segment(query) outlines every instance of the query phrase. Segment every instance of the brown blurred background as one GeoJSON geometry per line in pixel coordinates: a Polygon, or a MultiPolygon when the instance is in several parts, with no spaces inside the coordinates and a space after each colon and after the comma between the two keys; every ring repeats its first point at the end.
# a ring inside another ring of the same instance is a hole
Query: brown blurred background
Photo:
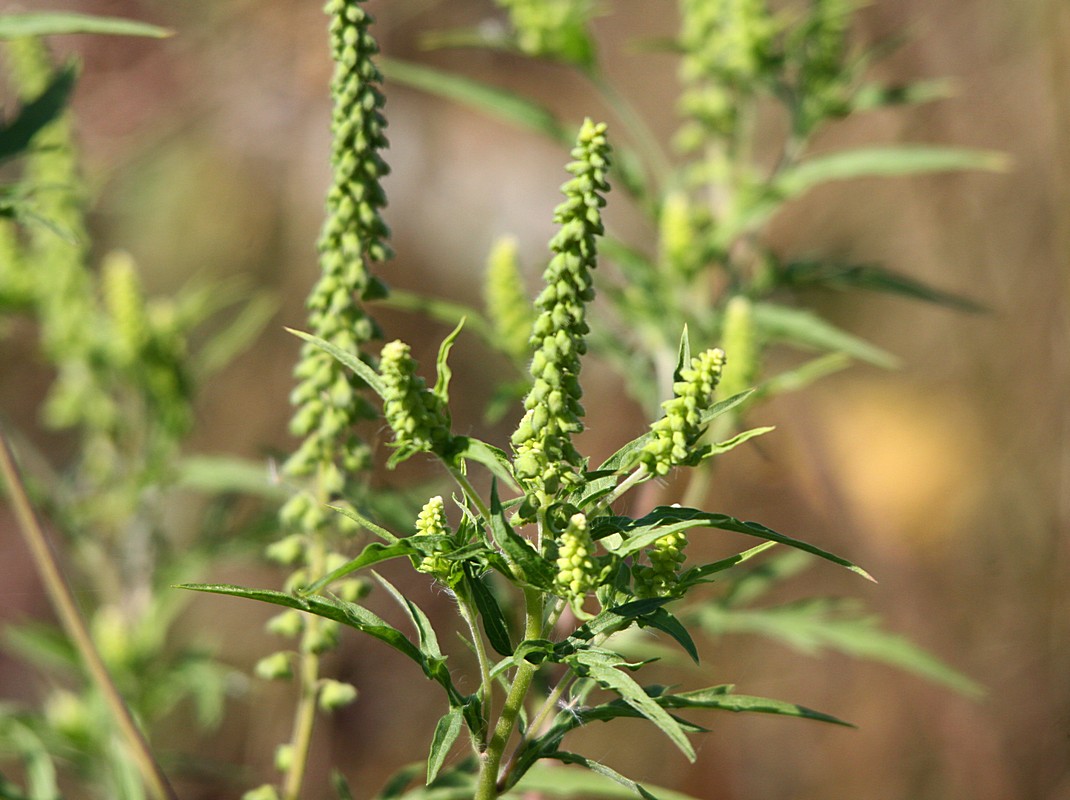
{"type": "MultiPolygon", "coordinates": [[[[856,732],[790,720],[728,715],[715,717],[691,766],[662,738],[629,721],[585,734],[583,751],[642,779],[713,800],[1070,800],[1070,362],[1067,349],[1070,252],[1070,6],[1063,0],[877,0],[859,12],[856,33],[864,43],[903,34],[909,41],[874,73],[888,79],[952,78],[957,95],[946,101],[858,118],[827,131],[821,147],[905,141],[948,143],[1001,150],[1014,158],[1010,172],[855,182],[818,190],[790,207],[773,226],[777,248],[877,262],[986,303],[992,314],[972,316],[865,294],[816,299],[825,314],[901,357],[904,367],[893,374],[862,366],[756,411],[751,419],[778,431],[726,459],[710,507],[815,541],[866,566],[882,582],[874,587],[819,566],[785,589],[785,598],[813,593],[859,596],[888,623],[989,688],[978,702],[883,667],[828,656],[813,658],[745,637],[702,646],[706,675],[679,673],[690,687],[732,681],[744,692],[790,699],[859,723],[856,732]]],[[[57,37],[56,48],[85,60],[74,106],[97,202],[91,221],[100,253],[121,246],[136,257],[151,293],[169,293],[194,276],[245,275],[280,298],[278,318],[250,352],[200,392],[200,425],[191,450],[257,457],[293,446],[285,431],[295,343],[280,327],[302,325],[302,303],[317,271],[314,252],[327,178],[329,60],[321,4],[293,0],[42,0],[22,5],[128,16],[168,26],[178,34],[166,41],[92,37],[57,37]]],[[[390,222],[398,255],[384,276],[390,284],[477,303],[485,253],[498,234],[516,233],[534,288],[566,155],[552,145],[439,100],[388,85],[390,222]]],[[[333,762],[351,778],[358,797],[369,796],[395,766],[423,758],[440,700],[407,663],[353,634],[327,668],[362,691],[358,703],[319,727],[309,797],[327,796],[326,767],[333,762]]],[[[576,119],[604,114],[582,82],[563,69],[478,52],[420,52],[422,31],[478,23],[494,11],[486,0],[371,0],[382,50],[519,88],[576,119]]],[[[673,32],[672,4],[663,0],[608,0],[595,30],[610,73],[666,138],[675,130],[673,60],[629,47],[633,38],[673,32]]],[[[225,726],[200,744],[201,753],[246,767],[245,786],[269,780],[272,748],[289,730],[290,689],[255,683],[231,704],[225,726]]],[[[198,597],[181,633],[215,642],[223,657],[245,668],[275,645],[257,631],[268,610],[198,597]]],[[[455,387],[469,386],[471,404],[454,408],[455,420],[500,442],[507,428],[485,429],[479,413],[500,367],[468,336],[455,348],[455,387]]],[[[642,425],[639,413],[620,402],[617,380],[592,363],[587,401],[592,452],[612,449],[621,428],[642,425]]],[[[48,375],[6,358],[0,369],[0,403],[6,416],[31,424],[48,375]]],[[[4,541],[2,605],[49,617],[31,577],[13,579],[23,554],[15,541],[4,541]]],[[[444,331],[417,318],[383,311],[388,336],[406,338],[426,363],[444,331]]],[[[199,579],[279,581],[279,575],[252,564],[232,564],[199,579]]],[[[1,673],[3,697],[32,690],[9,663],[1,673]]],[[[186,798],[238,796],[195,780],[182,789],[186,798]]],[[[423,587],[420,601],[445,620],[450,601],[423,587]]],[[[165,738],[185,751],[199,749],[178,725],[165,738]]],[[[66,440],[33,433],[61,459],[66,440]]],[[[610,200],[610,221],[628,219],[610,200]]]]}

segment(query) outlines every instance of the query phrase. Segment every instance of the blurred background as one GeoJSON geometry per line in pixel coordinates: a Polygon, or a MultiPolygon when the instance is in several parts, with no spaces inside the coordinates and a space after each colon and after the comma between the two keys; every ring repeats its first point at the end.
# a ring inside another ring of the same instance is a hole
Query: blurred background
{"type": "MultiPolygon", "coordinates": [[[[897,372],[860,366],[751,412],[753,424],[776,424],[777,432],[726,457],[708,507],[812,541],[865,566],[881,583],[873,586],[819,566],[784,588],[785,598],[815,593],[858,597],[887,623],[988,688],[978,701],[884,667],[833,656],[809,657],[760,639],[730,638],[701,646],[705,672],[678,671],[689,687],[731,681],[744,693],[789,699],[857,723],[858,731],[783,719],[726,715],[711,718],[693,766],[637,722],[586,732],[583,751],[641,779],[713,800],[966,800],[1070,800],[1070,284],[1070,6],[1061,0],[875,0],[859,12],[855,32],[860,43],[902,37],[905,43],[873,72],[889,81],[949,77],[956,93],[948,100],[860,117],[826,131],[822,148],[912,140],[1001,150],[1013,159],[1009,172],[841,183],[806,195],[776,219],[773,244],[783,252],[836,254],[856,262],[874,261],[984,303],[992,313],[970,315],[864,293],[814,298],[824,314],[901,358],[897,372]]],[[[328,178],[329,59],[320,4],[293,0],[36,0],[23,8],[75,10],[141,19],[174,29],[165,41],[99,37],[56,37],[57,52],[78,55],[85,64],[73,105],[94,197],[94,248],[133,253],[150,294],[166,294],[199,277],[241,276],[279,299],[278,315],[251,349],[198,394],[199,422],[191,451],[263,459],[290,451],[288,391],[298,347],[281,326],[303,327],[303,301],[317,274],[315,248],[328,178]]],[[[542,266],[566,154],[554,145],[438,99],[386,84],[390,147],[387,214],[398,256],[382,276],[392,285],[478,305],[485,255],[498,235],[516,234],[533,291],[542,266]]],[[[396,766],[423,758],[440,699],[407,664],[353,633],[326,670],[359,686],[360,700],[318,727],[309,797],[327,796],[327,766],[343,769],[359,797],[369,796],[396,766]]],[[[370,0],[383,52],[491,81],[537,97],[571,120],[605,115],[582,80],[564,69],[481,52],[421,50],[427,30],[477,24],[497,14],[486,0],[370,0]]],[[[288,735],[293,687],[252,681],[231,701],[221,729],[193,743],[178,718],[163,743],[220,765],[215,775],[180,783],[183,798],[237,797],[238,789],[271,780],[272,747],[288,735]]],[[[633,46],[636,38],[674,34],[673,4],[656,0],[608,0],[594,30],[610,76],[667,140],[676,129],[674,60],[633,46]]],[[[244,669],[274,646],[259,630],[270,611],[219,598],[197,597],[179,631],[214,645],[223,659],[244,669]]],[[[60,463],[73,442],[34,427],[48,376],[31,352],[6,347],[0,366],[0,408],[60,463]]],[[[473,337],[463,337],[454,352],[454,421],[498,444],[514,419],[489,427],[480,418],[500,366],[473,337]]],[[[594,362],[585,367],[588,453],[605,455],[644,423],[610,371],[594,362]]],[[[0,620],[51,615],[18,541],[5,524],[0,620]]],[[[390,338],[406,338],[426,364],[445,330],[416,316],[384,310],[376,314],[390,338]]],[[[252,558],[214,565],[195,579],[277,585],[282,576],[252,558]]],[[[41,680],[0,652],[0,696],[32,700],[41,680]]],[[[444,620],[451,610],[448,597],[414,584],[422,602],[444,620]]],[[[420,476],[402,469],[376,480],[400,486],[420,476]]],[[[610,198],[609,224],[631,224],[610,198]]]]}

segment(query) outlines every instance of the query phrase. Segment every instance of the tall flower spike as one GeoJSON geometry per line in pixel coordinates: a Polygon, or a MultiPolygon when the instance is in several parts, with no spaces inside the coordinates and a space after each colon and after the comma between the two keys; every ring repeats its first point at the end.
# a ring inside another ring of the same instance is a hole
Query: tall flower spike
{"type": "Polygon", "coordinates": [[[527,490],[529,505],[534,509],[548,504],[553,495],[579,485],[582,460],[572,443],[571,436],[583,430],[580,380],[580,357],[586,352],[586,305],[594,296],[590,272],[596,267],[595,237],[603,232],[600,210],[605,204],[602,194],[610,189],[606,179],[610,149],[605,136],[606,125],[585,119],[567,169],[574,177],[561,188],[567,199],[555,210],[554,220],[562,227],[549,246],[554,254],[543,276],[546,287],[536,301],[537,316],[530,341],[534,354],[530,369],[533,385],[524,402],[526,413],[511,440],[516,453],[515,470],[527,490]]]}
{"type": "Polygon", "coordinates": [[[675,466],[696,461],[703,454],[696,446],[705,429],[702,420],[704,413],[711,407],[714,393],[725,363],[724,351],[712,348],[693,358],[690,367],[682,370],[679,381],[674,384],[674,397],[662,403],[665,415],[651,426],[652,439],[636,453],[636,461],[644,465],[652,475],[665,475],[675,466]]]}
{"type": "Polygon", "coordinates": [[[448,414],[440,397],[428,389],[423,378],[416,374],[416,364],[410,353],[409,346],[398,339],[384,346],[380,356],[380,372],[383,383],[383,411],[386,421],[394,433],[397,452],[390,461],[396,463],[415,453],[428,451],[447,456],[451,443],[448,414]]]}
{"type": "MultiPolygon", "coordinates": [[[[380,73],[371,59],[379,50],[368,29],[372,20],[357,0],[329,0],[325,10],[331,15],[330,32],[335,69],[332,85],[332,184],[327,195],[327,217],[318,245],[321,276],[307,301],[311,332],[349,352],[359,352],[364,344],[381,336],[376,324],[365,312],[358,301],[382,295],[384,286],[370,274],[369,264],[386,260],[393,255],[386,241],[390,233],[379,212],[387,203],[380,181],[390,170],[378,153],[387,146],[380,73]]],[[[319,494],[327,495],[339,491],[344,483],[343,470],[358,471],[370,465],[369,448],[354,433],[354,423],[376,417],[372,404],[359,393],[365,386],[321,349],[306,343],[294,375],[300,380],[290,398],[296,409],[290,429],[305,442],[286,464],[287,473],[297,476],[317,475],[319,494]]],[[[288,518],[305,517],[305,525],[317,524],[316,515],[301,514],[302,509],[292,508],[283,513],[288,518]]],[[[296,497],[293,503],[308,505],[308,498],[296,497]]]]}

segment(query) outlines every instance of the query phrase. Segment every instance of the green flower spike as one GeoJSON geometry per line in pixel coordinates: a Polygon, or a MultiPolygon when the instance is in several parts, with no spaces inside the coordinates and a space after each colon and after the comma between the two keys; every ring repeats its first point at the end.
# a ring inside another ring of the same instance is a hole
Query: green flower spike
{"type": "Polygon", "coordinates": [[[702,420],[703,415],[712,405],[713,395],[725,364],[725,353],[719,349],[711,349],[691,359],[691,367],[681,370],[680,379],[673,385],[675,397],[662,403],[665,415],[651,426],[652,439],[637,453],[636,461],[645,466],[648,472],[654,475],[665,475],[675,466],[698,462],[706,449],[695,447],[705,430],[702,420]]]}
{"type": "MultiPolygon", "coordinates": [[[[385,240],[390,233],[379,212],[387,203],[380,181],[390,170],[378,153],[387,146],[380,73],[371,59],[379,50],[368,29],[372,19],[355,0],[329,0],[325,10],[332,16],[330,31],[335,70],[332,85],[332,183],[327,196],[327,217],[319,243],[321,275],[307,302],[311,333],[349,352],[359,352],[364,344],[381,336],[377,326],[356,300],[380,297],[385,289],[369,272],[370,263],[385,261],[393,255],[385,240]]],[[[344,481],[342,470],[359,471],[370,466],[370,449],[353,431],[356,422],[377,417],[372,404],[359,393],[365,385],[319,348],[306,343],[294,375],[300,380],[290,398],[296,409],[290,429],[305,440],[285,466],[288,473],[295,476],[317,476],[319,494],[327,496],[341,491],[344,481]]],[[[283,517],[302,518],[316,527],[327,520],[323,515],[302,515],[295,509],[283,517]]],[[[308,504],[298,496],[293,502],[308,504]]]]}
{"type": "Polygon", "coordinates": [[[529,338],[534,317],[530,300],[525,289],[518,262],[516,238],[503,236],[494,245],[488,258],[484,292],[486,309],[497,342],[503,351],[518,362],[523,363],[530,357],[529,338]]]}
{"type": "Polygon", "coordinates": [[[555,592],[570,602],[577,613],[586,595],[595,588],[597,581],[596,566],[592,556],[594,545],[588,530],[586,515],[578,513],[572,516],[567,527],[558,542],[557,573],[555,580],[555,592]]]}
{"type": "Polygon", "coordinates": [[[685,561],[686,557],[683,551],[687,544],[687,532],[680,531],[658,538],[648,553],[651,566],[635,566],[632,571],[635,576],[635,594],[641,598],[664,596],[671,593],[675,582],[678,568],[685,561]]]}
{"type": "Polygon", "coordinates": [[[686,88],[681,98],[682,112],[691,121],[680,133],[680,147],[685,150],[694,150],[703,143],[707,133],[720,137],[730,137],[737,124],[739,95],[752,93],[772,60],[776,26],[763,0],[684,0],[680,3],[681,23],[680,45],[684,53],[681,63],[681,80],[686,88]]]}
{"type": "MultiPolygon", "coordinates": [[[[419,514],[415,524],[417,535],[448,537],[452,535],[445,512],[442,496],[436,496],[429,499],[419,514]]],[[[448,547],[444,541],[441,547],[436,546],[434,554],[424,556],[415,566],[417,571],[431,575],[445,585],[452,586],[460,579],[458,564],[443,557],[448,547]]]]}
{"type": "Polygon", "coordinates": [[[606,125],[588,120],[582,125],[568,170],[574,177],[561,188],[567,199],[556,209],[554,220],[562,227],[550,244],[554,254],[543,276],[546,287],[536,300],[537,316],[530,341],[535,353],[529,370],[534,383],[524,402],[526,413],[513,437],[516,473],[527,489],[529,505],[536,508],[546,505],[556,494],[579,486],[582,460],[571,441],[572,435],[583,431],[580,377],[580,358],[586,351],[586,305],[594,296],[590,271],[596,267],[595,237],[603,232],[600,211],[605,202],[601,194],[609,189],[606,179],[610,149],[605,136],[606,125]]]}
{"type": "Polygon", "coordinates": [[[427,388],[424,379],[416,374],[416,363],[411,356],[409,346],[398,339],[384,346],[380,355],[380,372],[383,382],[383,411],[386,421],[394,432],[396,452],[389,462],[393,465],[418,452],[431,451],[444,457],[448,456],[452,441],[448,412],[439,396],[427,388]]]}

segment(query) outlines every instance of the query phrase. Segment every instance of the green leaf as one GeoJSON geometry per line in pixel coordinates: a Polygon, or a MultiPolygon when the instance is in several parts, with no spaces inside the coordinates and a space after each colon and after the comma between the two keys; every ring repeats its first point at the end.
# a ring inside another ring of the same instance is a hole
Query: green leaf
{"type": "Polygon", "coordinates": [[[463,568],[465,579],[465,584],[478,610],[489,642],[495,651],[503,656],[509,656],[513,654],[513,649],[509,635],[506,621],[499,605],[493,594],[486,586],[480,576],[476,575],[471,564],[465,564],[463,568]]]}
{"type": "Polygon", "coordinates": [[[427,615],[411,600],[403,595],[396,587],[380,575],[373,571],[374,577],[388,592],[406,613],[416,629],[420,643],[420,650],[431,659],[443,659],[436,634],[427,615]]]}
{"type": "Polygon", "coordinates": [[[497,491],[495,480],[491,489],[491,532],[494,539],[511,563],[520,570],[525,580],[533,586],[548,591],[552,589],[556,572],[552,565],[536,551],[528,541],[515,532],[506,519],[497,491]]]}
{"type": "Polygon", "coordinates": [[[331,774],[331,781],[339,800],[354,800],[351,788],[345,776],[339,770],[333,770],[331,774]]]}
{"type": "Polygon", "coordinates": [[[461,731],[463,713],[461,708],[453,707],[438,722],[435,728],[427,764],[426,784],[430,785],[436,778],[453,744],[461,731]]]}
{"type": "Polygon", "coordinates": [[[794,704],[762,697],[731,694],[731,687],[720,686],[678,694],[663,695],[655,699],[663,708],[682,709],[714,709],[738,712],[762,713],[789,716],[851,727],[857,727],[833,716],[794,704]]]}
{"type": "Polygon", "coordinates": [[[455,458],[471,460],[486,466],[495,477],[503,481],[514,488],[519,489],[518,485],[512,471],[511,463],[507,454],[500,449],[473,437],[457,437],[457,450],[455,454],[455,458]]]}
{"type": "Polygon", "coordinates": [[[777,542],[763,542],[763,543],[738,554],[707,564],[689,569],[680,574],[677,583],[678,588],[683,589],[702,581],[710,575],[724,571],[748,560],[776,546],[777,542]]]}
{"type": "Polygon", "coordinates": [[[838,328],[810,311],[786,307],[770,303],[755,303],[752,307],[754,323],[765,339],[782,341],[792,346],[813,348],[824,351],[842,352],[860,360],[887,369],[896,368],[899,360],[884,350],[838,328]]]}
{"type": "Polygon", "coordinates": [[[440,345],[437,358],[437,377],[433,392],[447,406],[449,401],[449,384],[453,374],[448,365],[448,359],[449,353],[456,339],[465,325],[466,318],[462,318],[451,333],[447,335],[440,345]]]}
{"type": "Polygon", "coordinates": [[[831,181],[870,177],[889,177],[955,171],[1007,171],[1011,161],[1004,153],[951,147],[912,145],[852,149],[809,158],[784,171],[775,181],[775,191],[784,199],[798,196],[817,185],[831,181]]]}
{"type": "MultiPolygon", "coordinates": [[[[55,73],[47,87],[33,100],[26,103],[11,122],[0,127],[0,161],[9,158],[27,150],[33,137],[43,128],[60,116],[66,107],[77,76],[77,69],[72,65],[68,65],[55,73]]],[[[0,15],[0,25],[4,17],[0,15]]]]}
{"type": "Polygon", "coordinates": [[[624,660],[618,656],[607,652],[584,649],[572,654],[567,660],[580,674],[589,676],[602,686],[619,694],[622,700],[652,722],[669,737],[692,763],[695,759],[695,752],[680,724],[650,697],[635,680],[617,668],[625,664],[624,660]]]}
{"type": "MultiPolygon", "coordinates": [[[[591,798],[605,798],[609,800],[624,800],[635,796],[636,790],[628,784],[622,784],[616,779],[594,770],[589,771],[538,764],[534,764],[527,772],[517,786],[503,797],[510,798],[528,797],[532,793],[543,796],[559,798],[563,800],[587,800],[591,798]]],[[[660,800],[696,800],[692,796],[661,787],[645,784],[646,791],[660,800]]]]}
{"type": "Polygon", "coordinates": [[[574,138],[548,109],[529,100],[518,97],[515,93],[495,87],[461,76],[444,72],[440,69],[383,57],[378,63],[388,82],[392,81],[454,101],[494,117],[546,136],[561,144],[572,144],[574,138]]]}
{"type": "Polygon", "coordinates": [[[173,35],[173,31],[157,26],[141,22],[119,18],[88,15],[68,12],[40,12],[38,13],[8,13],[0,14],[0,40],[61,34],[91,33],[96,34],[143,36],[155,38],[164,38],[173,35]]]}
{"type": "Polygon", "coordinates": [[[765,191],[764,195],[742,209],[737,217],[720,226],[716,233],[715,245],[720,248],[728,247],[741,233],[757,228],[775,214],[785,203],[802,195],[810,189],[827,182],[867,177],[892,177],[953,171],[974,170],[1005,171],[1011,161],[1002,153],[961,148],[916,145],[853,149],[809,158],[783,171],[765,191]]]}
{"type": "Polygon", "coordinates": [[[389,543],[395,543],[401,540],[396,536],[387,530],[368,519],[350,507],[342,506],[327,506],[331,509],[347,517],[357,523],[362,527],[375,534],[389,543]]]}
{"type": "Polygon", "coordinates": [[[694,528],[706,527],[745,534],[786,545],[793,548],[807,552],[844,567],[871,581],[875,581],[868,572],[848,561],[807,543],[784,535],[755,522],[745,522],[726,515],[689,508],[660,506],[625,528],[623,540],[619,546],[610,548],[618,557],[625,557],[641,550],[665,535],[694,528]]]}
{"type": "Polygon", "coordinates": [[[202,379],[224,367],[249,346],[259,336],[279,307],[278,299],[264,291],[255,295],[241,310],[233,321],[208,341],[196,356],[194,369],[198,377],[202,379]]]}
{"type": "Polygon", "coordinates": [[[673,377],[674,382],[682,380],[681,375],[682,371],[690,367],[692,357],[687,325],[685,324],[683,328],[678,349],[678,354],[677,363],[673,377]]]}
{"type": "Polygon", "coordinates": [[[557,751],[543,757],[562,761],[563,763],[580,765],[627,788],[633,793],[646,800],[660,800],[657,796],[653,795],[640,784],[624,776],[605,765],[580,755],[563,751],[557,751]]]}
{"type": "Polygon", "coordinates": [[[713,444],[704,459],[725,453],[752,439],[775,430],[775,426],[765,426],[744,431],[734,436],[727,440],[713,444]]]}
{"type": "Polygon", "coordinates": [[[811,656],[826,650],[832,650],[857,658],[886,664],[948,687],[967,696],[980,697],[985,691],[982,686],[902,636],[882,629],[878,616],[857,614],[851,604],[827,599],[812,599],[760,610],[728,609],[711,606],[702,610],[698,618],[703,628],[716,635],[726,633],[748,633],[769,636],[811,656]]]}
{"type": "Polygon", "coordinates": [[[366,546],[357,557],[337,568],[312,584],[297,591],[301,595],[309,595],[318,593],[330,584],[360,569],[388,560],[404,556],[415,556],[421,554],[409,540],[403,539],[389,544],[383,544],[379,542],[373,542],[366,546]]]}
{"type": "Polygon", "coordinates": [[[333,597],[314,595],[303,598],[272,590],[249,588],[227,584],[180,584],[174,588],[245,598],[296,609],[339,622],[376,638],[408,657],[418,664],[426,676],[442,685],[450,699],[451,705],[465,705],[467,699],[455,689],[443,658],[429,658],[425,652],[414,644],[398,630],[362,606],[333,597]]]}
{"type": "Polygon", "coordinates": [[[968,298],[934,288],[913,278],[873,264],[850,265],[808,261],[788,263],[779,274],[779,282],[788,287],[799,288],[814,286],[838,290],[861,289],[898,295],[972,313],[989,311],[986,307],[968,298]]]}
{"type": "Polygon", "coordinates": [[[851,357],[845,353],[838,352],[824,355],[806,362],[795,368],[776,375],[769,379],[756,390],[760,397],[768,397],[798,391],[827,376],[848,368],[852,363],[851,357]]]}
{"type": "Polygon", "coordinates": [[[321,338],[308,333],[292,329],[286,327],[287,331],[323,350],[332,356],[339,362],[353,371],[378,395],[383,399],[385,390],[381,378],[372,367],[352,353],[345,351],[333,344],[321,338]]]}
{"type": "Polygon", "coordinates": [[[689,632],[677,618],[663,608],[657,608],[655,611],[640,618],[639,623],[641,627],[653,627],[666,633],[679,643],[695,663],[699,664],[699,658],[696,646],[689,632]]]}
{"type": "Polygon", "coordinates": [[[199,455],[182,457],[177,464],[177,484],[185,488],[210,494],[239,493],[275,500],[286,499],[291,491],[278,480],[273,478],[267,462],[236,457],[199,455]]]}

